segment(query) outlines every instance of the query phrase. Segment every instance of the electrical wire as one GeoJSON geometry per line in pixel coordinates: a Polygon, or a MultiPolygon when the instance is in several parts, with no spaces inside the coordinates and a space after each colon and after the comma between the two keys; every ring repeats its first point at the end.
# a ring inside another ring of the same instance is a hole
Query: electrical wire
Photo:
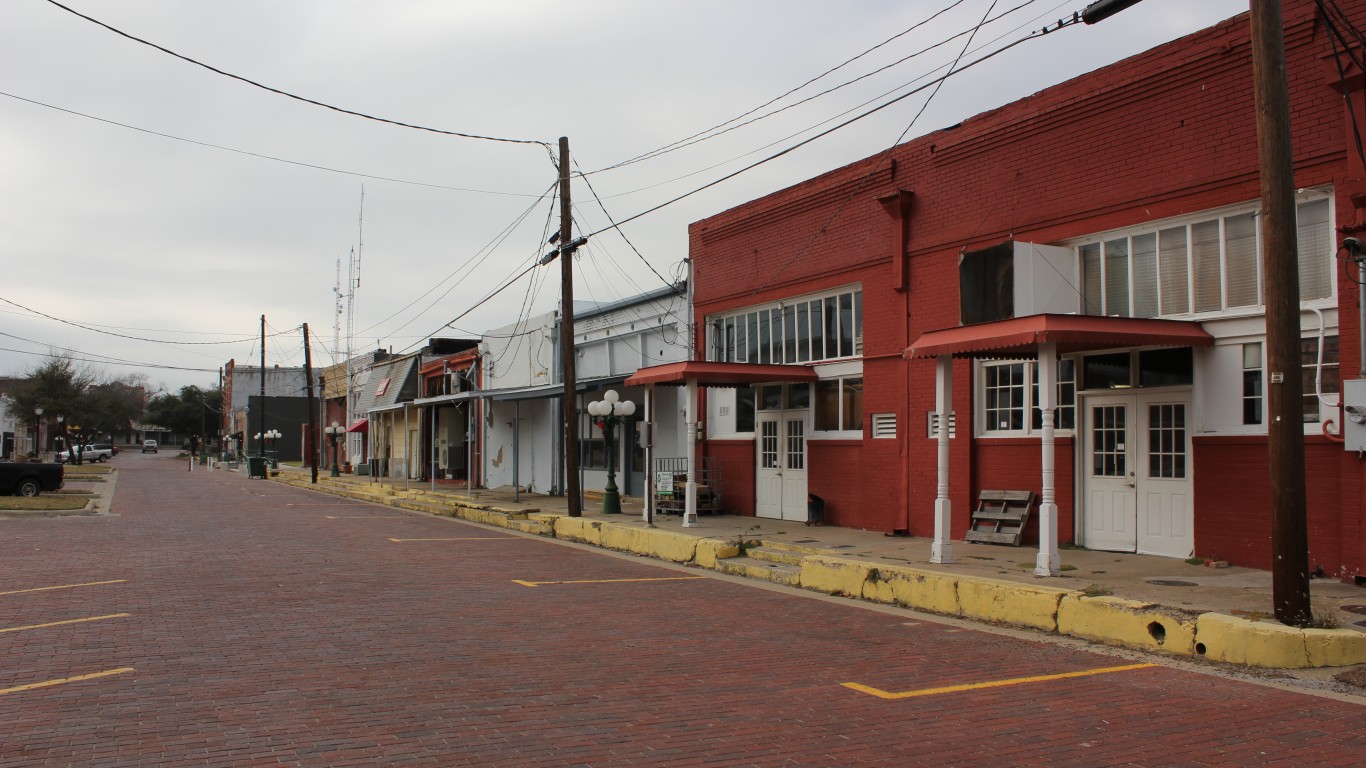
{"type": "MultiPolygon", "coordinates": [[[[0,348],[0,351],[11,352],[18,354],[30,355],[52,359],[67,359],[78,362],[85,362],[97,364],[110,364],[116,361],[112,359],[108,360],[96,360],[68,355],[58,355],[51,353],[44,353],[6,348],[0,348]]],[[[127,361],[118,361],[117,364],[134,367],[181,371],[215,373],[218,369],[214,368],[206,369],[142,363],[127,361]]]]}
{"type": "Polygon", "coordinates": [[[458,137],[506,143],[548,146],[547,141],[498,137],[434,128],[376,116],[332,105],[266,85],[242,76],[225,71],[123,31],[99,20],[75,10],[54,0],[46,0],[51,4],[76,16],[130,40],[155,49],[186,62],[203,68],[215,73],[285,97],[340,113],[378,122],[427,132],[458,137]]]}
{"type": "MultiPolygon", "coordinates": [[[[636,247],[617,224],[594,188],[588,176],[580,171],[577,175],[582,179],[600,208],[617,233],[627,244],[637,256],[666,286],[675,287],[657,271],[636,247]]],[[[578,168],[577,161],[571,158],[571,162],[578,168]]]]}
{"type": "Polygon", "coordinates": [[[830,225],[839,217],[856,195],[862,192],[896,147],[902,142],[933,100],[948,77],[955,73],[958,64],[969,49],[977,31],[987,22],[987,18],[995,6],[997,0],[993,0],[991,5],[951,65],[947,74],[935,82],[934,87],[906,127],[892,144],[880,154],[873,166],[860,182],[845,198],[840,205],[822,225],[814,231],[805,244],[787,261],[778,268],[763,284],[751,291],[749,295],[753,296],[766,289],[789,267],[807,253],[816,240],[827,232],[830,225]]]}
{"type": "Polygon", "coordinates": [[[72,115],[107,124],[164,138],[199,146],[276,162],[344,175],[436,189],[501,196],[534,197],[533,194],[505,192],[458,187],[389,177],[341,169],[294,160],[211,143],[183,137],[116,121],[57,106],[6,92],[0,90],[0,95],[24,102],[72,115]]]}
{"type": "MultiPolygon", "coordinates": [[[[1032,32],[940,76],[924,84],[857,115],[830,128],[744,167],[682,194],[632,215],[607,227],[599,229],[589,234],[590,238],[610,229],[644,217],[779,158],[902,101],[953,76],[991,59],[1021,44],[1036,39],[1052,31],[1046,28],[1041,31],[1032,32]]],[[[1072,24],[1060,24],[1059,29],[1072,24]]]]}
{"type": "Polygon", "coordinates": [[[1038,1],[1028,0],[995,17],[979,23],[976,27],[965,30],[885,65],[786,105],[745,121],[731,124],[799,90],[841,67],[929,22],[960,4],[960,0],[909,29],[815,78],[760,106],[726,122],[688,138],[602,169],[597,172],[612,170],[653,158],[715,138],[805,104],[871,77],[948,44],[964,35],[975,34],[982,24],[996,22],[1038,1]]]}
{"type": "Polygon", "coordinates": [[[392,338],[422,317],[455,289],[459,284],[456,278],[463,269],[468,274],[483,264],[507,239],[545,197],[548,191],[535,201],[486,245],[467,261],[420,296],[386,318],[359,332],[358,335],[362,335],[397,316],[429,295],[443,284],[450,281],[449,287],[409,320],[389,334],[385,334],[384,338],[392,338]]]}
{"type": "Polygon", "coordinates": [[[221,341],[178,341],[143,337],[109,331],[96,327],[63,319],[31,308],[0,296],[0,302],[19,308],[36,315],[61,323],[106,335],[140,341],[180,346],[193,346],[239,344],[251,341],[252,337],[221,341]]]}

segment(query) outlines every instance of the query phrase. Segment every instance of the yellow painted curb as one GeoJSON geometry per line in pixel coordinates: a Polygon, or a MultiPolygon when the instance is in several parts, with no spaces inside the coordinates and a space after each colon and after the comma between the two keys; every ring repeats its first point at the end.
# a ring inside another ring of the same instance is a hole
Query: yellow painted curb
{"type": "Polygon", "coordinates": [[[903,606],[912,609],[953,616],[961,616],[963,612],[958,595],[959,577],[942,572],[899,566],[878,566],[864,587],[863,597],[870,600],[903,606]]]}
{"type": "Polygon", "coordinates": [[[1354,665],[1366,662],[1366,635],[1352,630],[1303,629],[1270,622],[1254,621],[1216,613],[1207,613],[1199,616],[1196,623],[1196,652],[1212,660],[1269,668],[1295,668],[1354,665]]]}
{"type": "Polygon", "coordinates": [[[604,523],[600,531],[602,547],[631,552],[677,563],[687,563],[693,561],[698,538],[688,535],[666,530],[631,527],[604,523]]]}
{"type": "Polygon", "coordinates": [[[973,577],[959,577],[957,589],[961,614],[965,618],[1037,628],[1049,632],[1057,632],[1057,613],[1060,602],[1071,590],[1044,587],[973,577]]]}
{"type": "Polygon", "coordinates": [[[1057,623],[1060,634],[1126,647],[1189,656],[1195,653],[1196,620],[1194,616],[1182,618],[1149,603],[1106,596],[1090,597],[1074,592],[1065,595],[1058,608],[1057,623]]]}
{"type": "Polygon", "coordinates": [[[872,568],[866,563],[813,555],[802,559],[800,584],[804,588],[829,594],[853,597],[863,597],[864,585],[872,568]]]}
{"type": "Polygon", "coordinates": [[[579,542],[596,546],[601,546],[601,523],[580,517],[561,516],[554,520],[554,533],[556,538],[579,542]]]}
{"type": "Polygon", "coordinates": [[[730,541],[704,538],[698,540],[695,548],[694,561],[697,566],[709,569],[716,569],[719,560],[737,557],[740,552],[739,547],[730,541]]]}

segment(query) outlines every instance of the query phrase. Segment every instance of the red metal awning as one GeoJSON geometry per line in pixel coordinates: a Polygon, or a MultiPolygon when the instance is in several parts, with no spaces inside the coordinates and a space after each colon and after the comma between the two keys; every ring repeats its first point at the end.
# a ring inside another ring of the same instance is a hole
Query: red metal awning
{"type": "Polygon", "coordinates": [[[963,358],[1006,358],[1035,356],[1039,344],[1053,342],[1059,354],[1132,346],[1196,347],[1213,345],[1213,337],[1196,322],[1187,321],[1072,315],[1042,314],[927,332],[904,351],[905,358],[932,358],[948,355],[963,358]]]}
{"type": "Polygon", "coordinates": [[[363,433],[368,432],[368,419],[359,419],[350,426],[346,431],[349,433],[363,433]]]}
{"type": "Polygon", "coordinates": [[[742,363],[702,361],[683,361],[656,366],[641,368],[624,382],[625,386],[652,385],[683,385],[692,380],[703,387],[738,387],[764,383],[793,382],[814,382],[818,380],[816,373],[810,367],[799,365],[766,365],[742,363]]]}

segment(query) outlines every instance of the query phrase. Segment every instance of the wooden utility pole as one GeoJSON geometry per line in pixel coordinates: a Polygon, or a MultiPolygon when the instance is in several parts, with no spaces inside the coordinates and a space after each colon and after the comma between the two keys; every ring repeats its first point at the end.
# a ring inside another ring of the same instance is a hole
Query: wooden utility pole
{"type": "Polygon", "coordinates": [[[561,321],[561,355],[563,367],[563,383],[562,410],[564,425],[565,488],[568,516],[581,517],[582,503],[578,469],[579,465],[578,425],[579,417],[577,405],[575,365],[572,250],[570,246],[572,239],[572,219],[570,193],[570,163],[568,139],[562,136],[559,140],[559,155],[561,220],[559,239],[562,280],[561,321]]]}
{"type": "Polygon", "coordinates": [[[1264,245],[1263,278],[1266,306],[1267,348],[1267,402],[1273,561],[1273,603],[1275,617],[1284,624],[1305,627],[1312,619],[1309,580],[1300,340],[1300,308],[1293,169],[1286,65],[1280,0],[1251,0],[1251,30],[1262,211],[1262,234],[1264,245]]]}
{"type": "Polygon", "coordinates": [[[304,354],[309,418],[308,438],[305,442],[309,444],[309,462],[311,466],[311,484],[318,484],[318,467],[320,451],[320,443],[318,439],[317,420],[317,412],[315,406],[313,378],[311,363],[311,351],[308,324],[304,323],[302,327],[303,331],[304,354]]]}

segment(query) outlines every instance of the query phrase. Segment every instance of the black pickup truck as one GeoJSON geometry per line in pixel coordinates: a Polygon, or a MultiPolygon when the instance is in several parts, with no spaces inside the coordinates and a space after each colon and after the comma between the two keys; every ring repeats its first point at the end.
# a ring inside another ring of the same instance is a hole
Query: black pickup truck
{"type": "Polygon", "coordinates": [[[36,496],[45,491],[51,492],[59,490],[64,484],[64,468],[61,464],[53,463],[0,461],[0,495],[36,496]]]}

